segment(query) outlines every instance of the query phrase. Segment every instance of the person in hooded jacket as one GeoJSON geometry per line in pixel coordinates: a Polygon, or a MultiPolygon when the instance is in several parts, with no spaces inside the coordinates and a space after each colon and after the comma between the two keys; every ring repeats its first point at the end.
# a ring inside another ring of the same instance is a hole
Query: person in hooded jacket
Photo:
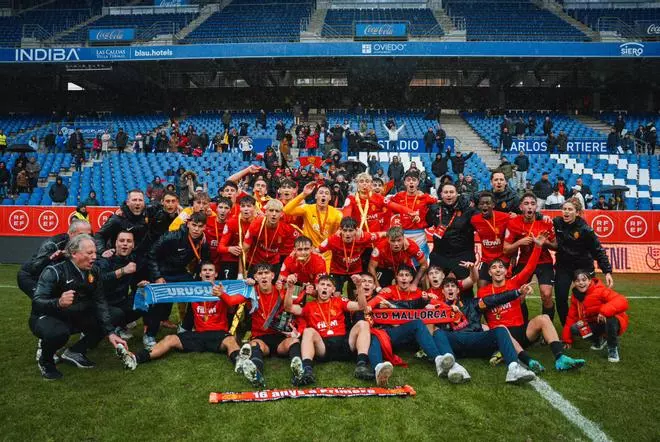
{"type": "Polygon", "coordinates": [[[625,332],[628,326],[628,316],[626,312],[628,308],[628,301],[624,296],[607,287],[599,279],[593,278],[592,272],[578,269],[574,272],[572,295],[568,313],[562,334],[562,339],[567,346],[571,346],[573,342],[573,337],[577,335],[592,341],[591,350],[603,350],[607,345],[609,362],[619,362],[619,336],[625,332]]]}
{"type": "Polygon", "coordinates": [[[64,185],[62,177],[58,176],[55,183],[51,187],[49,191],[49,195],[54,205],[64,205],[69,195],[69,191],[66,185],[64,185]]]}

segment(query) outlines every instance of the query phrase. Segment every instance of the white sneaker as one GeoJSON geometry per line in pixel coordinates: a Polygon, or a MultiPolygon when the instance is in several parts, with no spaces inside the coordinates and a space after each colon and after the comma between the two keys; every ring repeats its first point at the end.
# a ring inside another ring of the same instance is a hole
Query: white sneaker
{"type": "Polygon", "coordinates": [[[516,362],[511,362],[508,367],[508,370],[506,376],[506,382],[511,383],[520,384],[529,382],[535,379],[536,375],[530,370],[526,369],[516,362]]]}
{"type": "Polygon", "coordinates": [[[376,383],[378,387],[386,387],[391,376],[393,372],[393,365],[389,361],[385,361],[376,365],[375,369],[376,383]]]}
{"type": "Polygon", "coordinates": [[[116,348],[116,352],[117,356],[121,359],[125,368],[129,370],[135,370],[138,364],[135,355],[127,350],[121,343],[116,348]]]}
{"type": "Polygon", "coordinates": [[[143,338],[143,344],[145,349],[149,351],[156,345],[156,340],[155,338],[148,335],[144,335],[143,338]]]}
{"type": "Polygon", "coordinates": [[[248,342],[241,347],[240,351],[236,361],[235,370],[236,373],[244,373],[244,366],[246,361],[250,361],[251,355],[251,346],[248,342]]]}
{"type": "Polygon", "coordinates": [[[448,379],[450,383],[457,384],[467,382],[471,379],[471,377],[465,368],[456,362],[449,370],[448,375],[448,379]]]}
{"type": "Polygon", "coordinates": [[[435,361],[436,369],[438,376],[443,377],[447,377],[450,370],[455,364],[455,359],[453,355],[449,353],[445,353],[447,354],[436,356],[435,361]]]}
{"type": "Polygon", "coordinates": [[[295,356],[291,361],[290,366],[291,371],[294,379],[301,379],[304,373],[303,365],[302,360],[299,356],[295,356]]]}

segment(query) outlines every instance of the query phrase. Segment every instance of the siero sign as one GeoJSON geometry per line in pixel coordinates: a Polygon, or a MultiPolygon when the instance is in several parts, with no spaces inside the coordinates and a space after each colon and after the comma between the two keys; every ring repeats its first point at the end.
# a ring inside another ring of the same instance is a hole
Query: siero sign
{"type": "Polygon", "coordinates": [[[644,45],[641,43],[637,43],[632,42],[628,43],[624,43],[619,46],[621,56],[636,57],[640,57],[644,52],[644,45]]]}
{"type": "Polygon", "coordinates": [[[129,42],[135,40],[135,28],[105,28],[103,29],[88,29],[88,40],[91,42],[129,42]]]}
{"type": "Polygon", "coordinates": [[[355,39],[376,39],[380,40],[397,39],[407,39],[407,23],[355,23],[355,39]]]}
{"type": "MultiPolygon", "coordinates": [[[[567,142],[567,149],[565,153],[579,153],[577,154],[587,153],[608,154],[607,145],[607,141],[598,139],[587,139],[589,140],[571,141],[567,142]]],[[[531,139],[527,139],[523,140],[513,140],[510,150],[514,152],[522,151],[529,154],[559,153],[558,151],[554,152],[548,152],[546,141],[535,140],[531,139]]]]}

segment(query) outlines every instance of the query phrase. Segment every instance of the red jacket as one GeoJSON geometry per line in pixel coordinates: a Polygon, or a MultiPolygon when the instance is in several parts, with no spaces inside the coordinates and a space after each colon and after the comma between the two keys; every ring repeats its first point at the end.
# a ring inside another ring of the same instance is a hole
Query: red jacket
{"type": "Polygon", "coordinates": [[[619,335],[623,334],[628,325],[628,315],[625,313],[628,308],[628,300],[622,295],[609,288],[598,279],[594,279],[588,289],[584,299],[581,303],[573,294],[571,297],[571,302],[566,322],[562,334],[562,340],[567,343],[572,343],[573,339],[570,328],[574,324],[578,321],[582,320],[591,323],[596,323],[598,314],[608,317],[615,317],[619,320],[620,326],[619,335]]]}

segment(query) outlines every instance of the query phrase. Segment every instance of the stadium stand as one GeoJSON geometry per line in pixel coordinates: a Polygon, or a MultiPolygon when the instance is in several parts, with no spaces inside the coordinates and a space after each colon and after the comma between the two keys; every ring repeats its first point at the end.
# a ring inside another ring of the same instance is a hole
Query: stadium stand
{"type": "Polygon", "coordinates": [[[540,7],[529,1],[449,1],[445,7],[449,15],[453,17],[464,17],[466,22],[467,41],[476,41],[531,40],[536,41],[589,41],[588,37],[583,33],[547,10],[540,7]]]}
{"type": "Polygon", "coordinates": [[[333,9],[328,11],[326,16],[321,35],[324,37],[352,37],[354,33],[355,22],[405,22],[409,24],[408,29],[409,35],[415,37],[441,37],[444,33],[430,9],[397,9],[393,8],[389,9],[377,8],[379,9],[333,9]]]}
{"type": "Polygon", "coordinates": [[[261,3],[254,0],[236,0],[220,11],[214,13],[198,27],[185,38],[184,43],[207,43],[216,42],[229,43],[252,42],[296,42],[300,40],[301,27],[304,28],[311,15],[314,8],[314,2],[310,0],[270,0],[266,3],[261,3]],[[250,13],[246,13],[249,9],[250,13]]]}
{"type": "MultiPolygon", "coordinates": [[[[646,113],[644,114],[623,114],[625,125],[625,129],[630,132],[634,133],[638,128],[640,126],[646,127],[649,123],[653,123],[657,129],[660,125],[660,114],[646,113]]],[[[602,112],[599,117],[602,121],[610,125],[615,123],[619,113],[615,112],[602,112]]]]}
{"type": "Polygon", "coordinates": [[[619,31],[618,25],[619,21],[624,23],[632,28],[637,28],[638,21],[643,29],[654,21],[657,26],[660,22],[660,8],[642,8],[629,7],[619,8],[594,8],[566,9],[566,12],[578,20],[597,31],[619,31]]]}

